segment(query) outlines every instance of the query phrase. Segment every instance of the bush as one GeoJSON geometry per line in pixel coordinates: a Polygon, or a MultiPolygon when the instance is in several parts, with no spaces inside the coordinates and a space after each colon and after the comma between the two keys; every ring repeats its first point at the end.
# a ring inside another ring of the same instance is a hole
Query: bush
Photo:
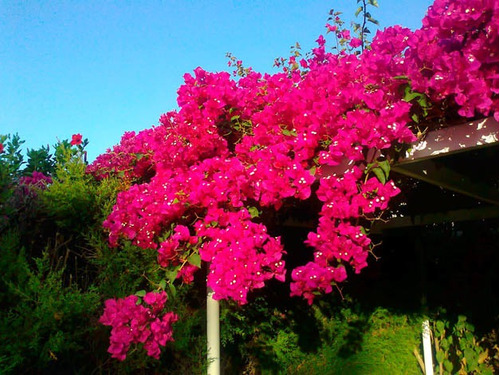
{"type": "Polygon", "coordinates": [[[86,368],[90,348],[88,343],[94,328],[88,323],[98,306],[99,297],[93,288],[84,292],[75,284],[64,286],[62,280],[63,267],[56,269],[51,265],[47,251],[42,258],[34,259],[36,269],[32,270],[20,251],[16,266],[23,270],[17,278],[6,282],[11,299],[0,320],[0,339],[3,343],[0,347],[0,373],[27,373],[46,369],[76,373],[86,368]],[[26,282],[18,282],[24,278],[26,282]]]}
{"type": "Polygon", "coordinates": [[[272,306],[262,299],[243,310],[229,307],[223,310],[222,331],[223,352],[228,354],[231,359],[226,358],[226,366],[233,372],[254,373],[258,370],[265,374],[380,374],[399,373],[416,374],[421,373],[412,349],[420,344],[421,321],[419,316],[411,317],[379,307],[373,310],[364,310],[358,305],[351,302],[323,301],[311,308],[307,306],[272,306]],[[237,346],[237,359],[231,346],[237,346]]]}

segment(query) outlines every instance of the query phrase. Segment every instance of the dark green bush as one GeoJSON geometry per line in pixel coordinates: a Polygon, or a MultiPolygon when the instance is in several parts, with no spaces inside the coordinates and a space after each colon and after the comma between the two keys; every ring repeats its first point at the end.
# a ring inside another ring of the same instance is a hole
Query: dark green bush
{"type": "Polygon", "coordinates": [[[27,260],[23,259],[21,251],[17,260],[17,267],[21,268],[17,281],[26,279],[22,282],[6,281],[7,289],[11,296],[10,301],[0,319],[0,339],[2,343],[0,347],[0,373],[12,373],[32,372],[36,369],[59,369],[74,373],[79,369],[84,369],[87,361],[85,357],[89,352],[88,341],[93,330],[89,323],[98,305],[99,297],[94,288],[83,292],[76,284],[63,286],[62,275],[64,268],[55,269],[51,266],[48,253],[44,253],[43,257],[34,259],[35,269],[31,270],[27,260]]]}

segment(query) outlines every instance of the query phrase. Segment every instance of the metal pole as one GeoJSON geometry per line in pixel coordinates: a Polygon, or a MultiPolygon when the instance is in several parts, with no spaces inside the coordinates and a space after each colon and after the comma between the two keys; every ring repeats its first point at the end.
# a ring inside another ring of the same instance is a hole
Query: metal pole
{"type": "Polygon", "coordinates": [[[219,301],[213,299],[214,291],[207,287],[207,356],[208,364],[207,375],[220,375],[220,339],[219,316],[219,301]]]}
{"type": "Polygon", "coordinates": [[[422,333],[423,347],[424,355],[425,371],[425,375],[434,375],[433,366],[432,352],[431,341],[431,333],[429,324],[429,320],[425,320],[422,325],[422,333]]]}

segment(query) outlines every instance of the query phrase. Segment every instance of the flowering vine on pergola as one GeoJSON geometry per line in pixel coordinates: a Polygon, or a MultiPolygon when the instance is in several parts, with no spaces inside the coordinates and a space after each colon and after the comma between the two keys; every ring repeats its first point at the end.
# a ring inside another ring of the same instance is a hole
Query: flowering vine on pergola
{"type": "Polygon", "coordinates": [[[214,299],[232,299],[244,305],[251,291],[263,287],[268,280],[290,281],[291,296],[303,296],[310,304],[319,294],[332,292],[334,286],[347,278],[347,267],[358,273],[364,268],[373,245],[368,235],[371,222],[378,220],[399,190],[389,178],[390,166],[407,144],[416,140],[427,127],[441,127],[450,119],[494,116],[498,122],[498,3],[494,0],[437,0],[423,19],[423,27],[415,32],[397,25],[378,32],[369,47],[361,53],[355,53],[359,43],[354,38],[347,49],[337,54],[328,53],[321,35],[309,58],[291,57],[282,73],[262,74],[250,70],[236,81],[226,72],[210,73],[198,67],[178,90],[178,110],[161,115],[159,126],[136,133],[125,133],[120,144],[97,158],[88,170],[98,179],[117,174],[127,181],[129,187],[118,195],[116,205],[103,225],[109,230],[111,246],[127,240],[147,251],[157,251],[159,265],[166,269],[166,279],[159,291],[147,293],[141,306],[140,295],[108,301],[101,322],[112,326],[110,353],[116,358],[124,359],[131,343],[143,343],[149,355],[159,358],[159,348],[172,338],[171,324],[176,318],[173,313],[162,314],[167,286],[177,278],[189,284],[204,261],[208,267],[207,285],[214,291],[214,299]],[[312,250],[311,261],[287,272],[284,255],[295,250],[283,248],[281,238],[270,235],[265,224],[265,215],[313,197],[321,202],[317,228],[309,233],[305,242],[312,250]]]}

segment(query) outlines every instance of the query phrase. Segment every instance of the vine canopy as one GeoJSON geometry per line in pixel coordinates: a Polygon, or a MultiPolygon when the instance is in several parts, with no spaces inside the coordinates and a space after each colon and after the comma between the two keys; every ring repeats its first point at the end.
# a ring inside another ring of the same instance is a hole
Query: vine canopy
{"type": "MultiPolygon", "coordinates": [[[[246,68],[238,79],[226,72],[208,72],[200,68],[184,76],[184,83],[178,90],[178,110],[161,115],[158,126],[136,133],[126,133],[119,144],[98,157],[87,169],[98,179],[116,176],[126,181],[128,188],[119,193],[114,209],[105,222],[111,246],[127,240],[147,251],[157,251],[159,265],[167,270],[165,286],[177,278],[189,284],[204,261],[208,268],[207,284],[214,292],[215,299],[232,299],[241,304],[247,303],[249,291],[262,287],[272,278],[282,281],[289,279],[292,296],[303,296],[310,304],[317,295],[328,293],[347,278],[349,268],[358,274],[366,265],[373,246],[368,234],[371,222],[380,219],[399,189],[389,176],[391,163],[405,145],[416,140],[422,129],[455,120],[494,116],[498,121],[498,2],[491,0],[437,0],[429,9],[420,29],[413,31],[396,25],[377,32],[370,46],[366,48],[344,31],[327,24],[328,36],[344,40],[346,48],[337,53],[328,52],[325,36],[318,37],[318,45],[306,57],[296,54],[286,60],[282,71],[272,74],[262,74],[246,68]],[[268,223],[273,214],[306,200],[320,202],[316,229],[308,234],[305,244],[312,249],[311,261],[287,272],[284,255],[297,250],[284,248],[281,238],[270,233],[268,223]]],[[[119,336],[119,327],[130,326],[131,316],[121,314],[116,301],[113,312],[105,311],[105,324],[113,325],[111,354],[122,360],[131,343],[148,341],[138,331],[119,336]]],[[[164,330],[172,337],[166,322],[164,330]]],[[[168,323],[176,320],[169,314],[168,323]]],[[[127,302],[120,306],[136,306],[127,302]]]]}

